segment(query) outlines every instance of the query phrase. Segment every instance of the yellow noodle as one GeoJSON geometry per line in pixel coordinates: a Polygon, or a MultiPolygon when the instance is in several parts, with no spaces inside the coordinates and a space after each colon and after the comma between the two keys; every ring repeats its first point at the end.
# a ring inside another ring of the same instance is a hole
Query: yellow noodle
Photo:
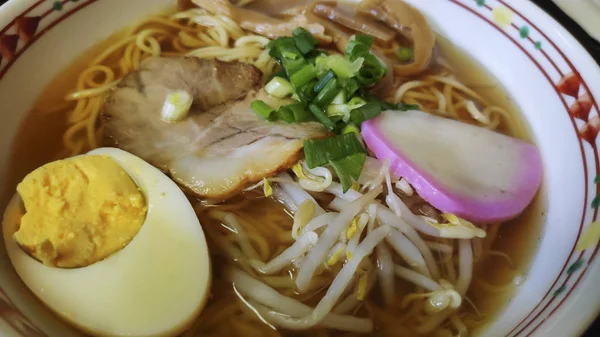
{"type": "Polygon", "coordinates": [[[166,31],[158,29],[146,29],[141,31],[137,34],[136,41],[137,47],[144,52],[152,55],[156,56],[160,55],[161,50],[160,45],[152,35],[157,34],[169,34],[166,31]]]}
{"type": "Polygon", "coordinates": [[[198,48],[204,45],[204,42],[200,40],[186,32],[182,31],[178,33],[178,39],[174,40],[176,41],[180,41],[180,43],[186,47],[191,48],[198,48]]]}
{"type": "Polygon", "coordinates": [[[96,97],[106,92],[118,84],[118,80],[111,83],[98,87],[82,90],[70,94],[64,99],[69,100],[80,100],[86,98],[91,98],[96,97]]]}
{"type": "Polygon", "coordinates": [[[111,55],[127,45],[136,39],[136,36],[128,36],[130,37],[126,37],[122,40],[116,43],[107,49],[90,63],[90,66],[98,65],[111,55]]]}
{"type": "Polygon", "coordinates": [[[436,97],[438,101],[438,110],[441,112],[445,113],[446,111],[446,106],[447,106],[445,97],[444,96],[441,92],[441,91],[434,87],[431,87],[430,89],[431,91],[436,97]]]}
{"type": "Polygon", "coordinates": [[[80,75],[85,78],[85,85],[92,87],[99,87],[107,84],[114,81],[115,75],[112,69],[106,66],[102,65],[97,65],[95,66],[91,66],[87,71],[91,71],[104,74],[104,82],[94,82],[97,76],[89,75],[80,75]]]}
{"type": "Polygon", "coordinates": [[[423,100],[425,101],[438,103],[438,98],[434,95],[423,93],[422,93],[415,91],[407,91],[403,96],[403,97],[410,98],[417,100],[423,100]]]}
{"type": "MultiPolygon", "coordinates": [[[[175,55],[188,52],[188,48],[182,43],[182,39],[179,37],[172,41],[172,45],[175,50],[175,53],[172,53],[175,55]]],[[[161,54],[164,56],[167,54],[165,53],[161,54]]]]}
{"type": "Polygon", "coordinates": [[[253,245],[257,250],[263,262],[268,262],[269,259],[271,255],[270,253],[270,249],[269,244],[266,239],[264,235],[259,235],[254,231],[248,231],[248,235],[250,240],[253,245]]]}
{"type": "Polygon", "coordinates": [[[465,93],[479,101],[479,102],[487,105],[486,100],[472,90],[467,87],[455,79],[449,77],[439,76],[432,76],[434,75],[425,77],[425,80],[441,82],[445,84],[449,85],[465,93]]]}
{"type": "Polygon", "coordinates": [[[403,84],[397,89],[394,95],[394,100],[396,103],[401,102],[405,93],[410,90],[430,84],[430,82],[427,82],[418,80],[416,81],[410,81],[403,84]]]}

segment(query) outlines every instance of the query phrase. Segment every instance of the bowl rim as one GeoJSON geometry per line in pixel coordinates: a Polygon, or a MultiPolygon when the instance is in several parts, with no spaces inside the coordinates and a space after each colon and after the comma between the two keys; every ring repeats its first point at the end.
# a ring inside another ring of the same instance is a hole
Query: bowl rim
{"type": "MultiPolygon", "coordinates": [[[[558,53],[567,63],[590,98],[593,106],[599,112],[598,104],[592,91],[584,78],[568,57],[540,26],[521,13],[526,12],[530,13],[535,12],[540,21],[546,21],[551,23],[543,25],[557,31],[563,37],[563,43],[569,43],[574,50],[579,50],[581,55],[576,63],[594,64],[594,74],[589,76],[600,80],[600,67],[578,41],[559,23],[533,3],[515,0],[495,0],[494,2],[506,8],[529,24],[529,26],[541,35],[558,53]]],[[[544,322],[536,322],[536,320],[546,309],[536,313],[538,306],[542,305],[545,299],[551,297],[551,302],[556,298],[555,294],[566,292],[558,305],[552,309],[546,318],[551,317],[555,312],[576,289],[581,280],[587,275],[591,274],[588,267],[593,266],[597,267],[600,263],[595,257],[600,245],[596,245],[592,254],[586,265],[575,273],[569,273],[565,281],[560,281],[563,274],[573,266],[569,259],[566,260],[561,272],[550,289],[533,311],[507,335],[516,336],[531,324],[537,325],[533,331],[541,326],[544,322]],[[574,275],[576,280],[572,286],[566,287],[569,280],[574,275]]],[[[18,19],[26,15],[37,6],[50,1],[43,0],[10,0],[0,7],[0,22],[6,22],[6,26],[0,31],[0,38],[12,27],[16,24],[18,19]]],[[[477,10],[481,8],[490,12],[497,8],[487,4],[485,0],[472,0],[477,6],[467,5],[465,0],[446,0],[462,7],[489,23],[513,41],[522,49],[514,38],[477,10]]],[[[75,4],[72,10],[64,12],[64,16],[59,17],[48,29],[90,4],[97,2],[99,0],[60,0],[52,3],[59,3],[64,6],[71,2],[75,4]]],[[[600,311],[600,302],[595,310],[580,315],[576,320],[583,323],[570,331],[574,333],[581,332],[591,324],[600,311]]],[[[27,47],[44,34],[43,33],[32,38],[25,47],[9,58],[8,65],[0,68],[0,81],[11,65],[27,47]]],[[[585,135],[580,134],[580,142],[587,142],[593,146],[594,155],[598,158],[596,133],[593,137],[586,139],[585,135]]],[[[596,194],[598,194],[598,186],[593,185],[586,176],[586,189],[596,187],[596,194]]],[[[593,214],[593,220],[597,219],[599,209],[594,209],[593,214]]],[[[8,300],[0,287],[0,302],[3,296],[8,300]]],[[[554,63],[553,59],[544,52],[550,62],[554,63]]],[[[585,224],[582,222],[579,230],[582,231],[585,224]]],[[[510,28],[519,31],[520,27],[515,27],[510,28]]],[[[1,316],[0,322],[7,322],[1,316]]],[[[600,97],[600,92],[596,92],[596,97],[600,97]]],[[[555,316],[554,321],[562,319],[555,316]]],[[[12,326],[15,331],[20,328],[12,326]]],[[[585,118],[586,125],[590,122],[585,118]]],[[[532,40],[530,42],[534,44],[537,42],[532,40]]],[[[598,172],[598,163],[595,170],[598,172]]]]}

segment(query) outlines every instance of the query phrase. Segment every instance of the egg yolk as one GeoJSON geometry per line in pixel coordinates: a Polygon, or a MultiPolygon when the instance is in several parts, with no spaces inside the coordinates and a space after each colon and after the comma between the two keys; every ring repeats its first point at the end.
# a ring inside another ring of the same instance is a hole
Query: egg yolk
{"type": "Polygon", "coordinates": [[[47,164],[30,173],[16,188],[23,202],[26,213],[21,219],[19,230],[14,234],[14,238],[25,251],[46,265],[63,268],[72,268],[88,266],[105,258],[125,247],[137,234],[144,222],[147,210],[146,200],[128,173],[111,158],[104,156],[84,155],[47,164]]]}

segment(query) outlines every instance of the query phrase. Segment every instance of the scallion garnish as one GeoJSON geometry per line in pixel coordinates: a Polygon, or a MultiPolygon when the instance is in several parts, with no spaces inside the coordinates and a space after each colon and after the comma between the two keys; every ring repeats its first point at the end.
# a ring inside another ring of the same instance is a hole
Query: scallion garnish
{"type": "Polygon", "coordinates": [[[359,179],[363,167],[366,160],[366,153],[356,153],[337,160],[331,162],[331,165],[334,169],[342,185],[344,194],[352,187],[353,183],[359,179]]]}
{"type": "Polygon", "coordinates": [[[366,150],[353,134],[346,134],[324,139],[315,139],[304,141],[304,149],[306,164],[310,169],[326,165],[333,161],[341,159],[356,153],[366,153],[366,150]]]}
{"type": "Polygon", "coordinates": [[[359,97],[354,97],[346,104],[332,104],[327,107],[327,115],[331,117],[334,116],[342,116],[344,122],[348,122],[350,119],[350,112],[365,105],[367,103],[359,97]]]}
{"type": "Polygon", "coordinates": [[[272,114],[276,111],[274,109],[263,101],[261,100],[256,100],[251,103],[251,108],[260,116],[265,119],[269,120],[272,118],[272,114]]]}
{"type": "Polygon", "coordinates": [[[360,57],[352,62],[347,58],[341,55],[334,55],[326,56],[320,55],[315,61],[317,69],[317,73],[323,73],[328,70],[333,70],[334,72],[339,78],[344,79],[354,77],[362,67],[364,62],[364,58],[360,57]]]}
{"type": "Polygon", "coordinates": [[[349,133],[355,134],[358,138],[359,136],[359,141],[361,138],[360,129],[354,124],[353,123],[349,123],[343,128],[342,133],[343,134],[351,134],[349,133]]]}
{"type": "Polygon", "coordinates": [[[414,56],[414,51],[412,47],[399,47],[396,52],[397,59],[401,62],[408,62],[412,60],[414,56]]]}
{"type": "Polygon", "coordinates": [[[347,96],[353,96],[360,88],[360,86],[356,78],[350,78],[348,79],[342,80],[342,86],[346,92],[347,96]]]}
{"type": "Polygon", "coordinates": [[[326,86],[329,81],[335,77],[335,73],[331,70],[329,70],[319,79],[314,88],[314,92],[319,93],[326,86]]]}
{"type": "Polygon", "coordinates": [[[293,86],[285,79],[281,77],[274,77],[265,87],[265,91],[270,95],[274,97],[282,99],[292,94],[294,90],[293,86]]]}
{"type": "Polygon", "coordinates": [[[289,123],[296,122],[304,122],[310,120],[312,115],[309,111],[307,111],[302,103],[295,103],[280,107],[279,112],[279,116],[285,121],[289,123]]]}
{"type": "Polygon", "coordinates": [[[304,146],[305,157],[306,163],[309,168],[313,168],[328,165],[332,165],[342,184],[345,193],[359,177],[366,158],[366,152],[363,146],[354,133],[349,133],[342,135],[325,139],[311,140],[305,141],[304,146]]]}
{"type": "Polygon", "coordinates": [[[341,89],[338,84],[338,80],[334,77],[328,82],[318,94],[314,100],[317,105],[325,107],[334,99],[341,89]]]}
{"type": "Polygon", "coordinates": [[[296,104],[291,104],[287,106],[287,107],[291,109],[294,115],[294,120],[297,122],[303,122],[311,120],[312,115],[310,111],[308,111],[302,103],[294,103],[296,104]]]}
{"type": "Polygon", "coordinates": [[[370,54],[370,48],[369,46],[362,43],[357,40],[353,40],[348,43],[348,44],[345,51],[346,58],[347,56],[351,62],[354,62],[355,60],[368,54],[370,54]]]}
{"type": "Polygon", "coordinates": [[[172,92],[167,95],[163,104],[161,112],[162,120],[173,123],[180,121],[184,119],[188,116],[191,107],[193,103],[193,98],[188,92],[181,90],[177,90],[179,91],[172,92]]]}
{"type": "Polygon", "coordinates": [[[309,109],[312,114],[315,118],[329,130],[332,131],[335,129],[335,125],[332,121],[325,113],[321,108],[316,105],[312,104],[310,106],[309,104],[309,109]]]}
{"type": "Polygon", "coordinates": [[[365,121],[374,118],[379,115],[383,111],[380,103],[376,102],[369,102],[355,109],[350,112],[350,118],[352,122],[358,125],[362,124],[365,121]]]}
{"type": "Polygon", "coordinates": [[[275,46],[278,52],[282,59],[295,60],[302,57],[301,53],[296,46],[293,38],[289,37],[283,37],[275,40],[275,46]]]}
{"type": "Polygon", "coordinates": [[[363,34],[355,34],[351,39],[352,41],[356,41],[365,45],[369,47],[371,47],[374,41],[372,36],[363,34]]]}
{"type": "Polygon", "coordinates": [[[332,101],[331,104],[336,105],[345,104],[346,102],[346,95],[345,90],[342,89],[335,97],[332,101]]]}
{"type": "MultiPolygon", "coordinates": [[[[315,120],[334,133],[341,135],[326,139],[305,141],[304,151],[307,164],[311,168],[328,165],[333,166],[346,192],[351,186],[358,179],[366,157],[366,151],[360,137],[360,126],[364,121],[374,118],[385,110],[402,110],[418,109],[418,107],[401,103],[393,104],[381,101],[368,96],[369,89],[380,81],[388,71],[387,67],[371,50],[373,38],[367,35],[356,35],[351,38],[343,55],[337,54],[329,55],[325,52],[317,49],[318,42],[309,32],[301,27],[293,31],[292,37],[284,37],[271,41],[267,46],[270,55],[280,65],[280,69],[268,83],[265,89],[270,95],[279,98],[291,97],[297,102],[281,106],[277,111],[261,100],[252,103],[252,109],[263,118],[270,121],[278,119],[288,123],[295,123],[315,120]]],[[[398,57],[401,61],[410,51],[398,49],[398,57]]]]}
{"type": "Polygon", "coordinates": [[[292,75],[291,74],[290,81],[294,87],[299,88],[307,84],[316,77],[314,65],[310,64],[307,64],[292,75]]]}
{"type": "Polygon", "coordinates": [[[305,55],[316,49],[318,42],[310,33],[300,26],[293,31],[294,41],[296,46],[301,53],[305,55]]]}
{"type": "Polygon", "coordinates": [[[281,106],[278,112],[278,114],[279,118],[284,121],[288,123],[291,123],[295,121],[294,115],[292,109],[286,106],[281,106]]]}

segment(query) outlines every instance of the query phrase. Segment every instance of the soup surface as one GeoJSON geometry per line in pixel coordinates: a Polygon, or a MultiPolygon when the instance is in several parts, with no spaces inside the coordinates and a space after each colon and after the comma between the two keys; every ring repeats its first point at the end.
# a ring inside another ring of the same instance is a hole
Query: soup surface
{"type": "MultiPolygon", "coordinates": [[[[393,284],[395,299],[384,299],[380,283],[366,279],[356,281],[357,287],[364,281],[369,291],[351,311],[353,316],[371,318],[374,324],[374,331],[366,334],[324,328],[294,329],[278,327],[259,315],[223,274],[238,262],[224,246],[238,245],[224,216],[232,213],[248,236],[250,243],[263,261],[269,261],[285,251],[293,242],[290,232],[294,223],[294,215],[281,200],[264,195],[261,187],[220,203],[208,202],[190,194],[188,198],[194,206],[206,234],[211,254],[213,280],[210,298],[200,317],[183,336],[351,336],[362,335],[385,336],[455,336],[478,335],[501,312],[527,274],[530,261],[537,246],[544,209],[543,191],[539,192],[533,203],[517,218],[503,223],[476,224],[487,231],[487,237],[472,239],[473,265],[472,282],[460,307],[437,323],[433,331],[420,332],[414,322],[424,322],[422,309],[428,298],[427,292],[400,278],[396,278],[393,284]]],[[[98,117],[108,89],[74,98],[73,93],[108,86],[139,66],[140,61],[152,55],[154,46],[150,40],[156,42],[161,56],[189,55],[207,59],[212,58],[261,64],[260,70],[267,75],[275,70],[276,63],[258,60],[263,57],[261,45],[257,53],[228,58],[219,51],[208,51],[204,48],[231,49],[241,37],[234,34],[241,29],[227,28],[235,23],[220,19],[225,32],[193,23],[218,17],[196,9],[186,11],[171,9],[141,22],[102,41],[75,61],[56,78],[36,102],[20,128],[11,156],[8,183],[3,192],[3,205],[13,194],[16,186],[29,172],[46,163],[85,152],[102,145],[102,123],[98,117]],[[142,48],[130,38],[142,34],[146,39],[142,48]],[[220,45],[218,38],[226,39],[225,45],[220,45]]],[[[531,141],[527,126],[506,90],[476,62],[441,36],[436,36],[439,56],[423,74],[394,78],[393,92],[411,82],[425,82],[406,90],[400,100],[407,104],[418,104],[421,110],[442,115],[476,125],[481,125],[465,108],[464,102],[474,100],[473,95],[442,79],[452,79],[482,98],[481,108],[491,107],[489,128],[520,139],[531,141]],[[440,95],[445,97],[449,112],[438,111],[440,95]]],[[[314,278],[308,292],[298,292],[293,285],[297,269],[294,265],[274,275],[260,277],[262,282],[278,290],[282,294],[314,308],[323,297],[344,263],[335,263],[314,278]]],[[[457,278],[459,245],[457,240],[423,236],[450,283],[457,278]]],[[[402,200],[415,214],[436,218],[441,214],[416,194],[410,196],[399,193],[402,200]]],[[[316,192],[311,194],[326,211],[334,195],[316,192]]],[[[403,265],[401,256],[393,255],[393,263],[403,265]]],[[[390,45],[380,47],[383,54],[389,53],[390,45]]],[[[255,35],[246,30],[243,35],[255,35]]]]}

